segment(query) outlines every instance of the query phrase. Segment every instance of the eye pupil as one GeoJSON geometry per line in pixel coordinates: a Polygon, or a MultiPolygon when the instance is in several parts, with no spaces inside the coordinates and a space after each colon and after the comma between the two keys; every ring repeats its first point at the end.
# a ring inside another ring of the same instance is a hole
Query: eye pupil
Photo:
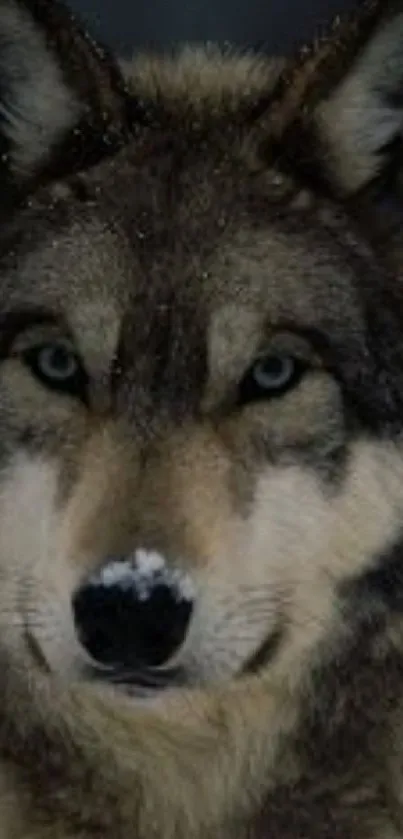
{"type": "Polygon", "coordinates": [[[66,347],[62,345],[55,344],[42,347],[38,352],[38,367],[43,376],[47,378],[60,381],[70,379],[76,372],[78,366],[76,358],[73,352],[66,347]]]}
{"type": "Polygon", "coordinates": [[[77,355],[68,342],[56,341],[29,348],[24,353],[24,360],[31,371],[43,384],[52,389],[71,393],[85,399],[85,394],[87,382],[87,378],[77,355]]]}
{"type": "Polygon", "coordinates": [[[72,369],[75,369],[75,360],[73,355],[64,347],[55,345],[57,346],[44,348],[41,352],[40,361],[43,371],[53,376],[63,378],[71,375],[72,369]]]}
{"type": "Polygon", "coordinates": [[[257,385],[263,389],[276,389],[286,384],[292,377],[294,370],[294,361],[290,356],[271,355],[258,360],[255,364],[253,370],[253,374],[257,385]]]}
{"type": "Polygon", "coordinates": [[[291,355],[271,353],[260,357],[253,364],[244,377],[241,383],[239,396],[240,402],[244,404],[249,402],[272,398],[281,395],[292,387],[296,385],[303,371],[303,364],[291,355]]]}

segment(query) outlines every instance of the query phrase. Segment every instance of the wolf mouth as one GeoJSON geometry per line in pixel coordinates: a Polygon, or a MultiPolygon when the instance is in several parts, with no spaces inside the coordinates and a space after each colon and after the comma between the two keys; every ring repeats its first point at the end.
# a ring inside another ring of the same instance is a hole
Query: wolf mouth
{"type": "MultiPolygon", "coordinates": [[[[101,667],[94,665],[87,665],[85,674],[89,679],[108,684],[134,696],[146,698],[166,690],[188,686],[193,679],[187,674],[185,667],[181,665],[161,667],[146,667],[142,666],[130,668],[125,666],[101,667]]],[[[283,625],[278,625],[272,630],[246,662],[234,676],[240,678],[245,675],[258,672],[266,667],[273,659],[277,653],[285,635],[285,631],[283,625]]]]}
{"type": "Polygon", "coordinates": [[[96,666],[88,665],[84,674],[92,680],[105,683],[122,690],[134,696],[149,696],[163,691],[170,688],[184,686],[187,682],[184,669],[180,667],[160,668],[147,667],[131,668],[123,667],[100,668],[96,666]]]}

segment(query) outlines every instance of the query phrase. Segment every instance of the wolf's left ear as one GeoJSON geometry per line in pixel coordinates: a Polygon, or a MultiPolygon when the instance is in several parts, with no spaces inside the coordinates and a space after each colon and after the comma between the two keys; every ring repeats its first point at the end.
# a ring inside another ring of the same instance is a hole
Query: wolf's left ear
{"type": "Polygon", "coordinates": [[[383,178],[403,164],[403,14],[402,8],[399,13],[390,11],[387,16],[382,18],[340,81],[315,108],[313,116],[313,126],[318,157],[325,176],[334,191],[345,196],[350,196],[383,178]]]}
{"type": "Polygon", "coordinates": [[[0,0],[0,173],[1,203],[6,192],[20,189],[35,180],[46,181],[46,175],[68,174],[70,168],[79,166],[102,153],[120,131],[125,119],[126,100],[123,81],[118,67],[101,47],[95,44],[80,26],[66,7],[57,0],[0,0]]]}

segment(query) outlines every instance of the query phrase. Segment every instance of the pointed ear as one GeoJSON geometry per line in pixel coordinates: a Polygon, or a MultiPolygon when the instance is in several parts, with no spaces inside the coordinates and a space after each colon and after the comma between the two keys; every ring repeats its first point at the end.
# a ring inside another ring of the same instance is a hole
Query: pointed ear
{"type": "Polygon", "coordinates": [[[383,16],[341,80],[317,106],[314,112],[314,132],[318,145],[319,159],[327,180],[335,191],[345,196],[350,196],[380,180],[389,179],[393,172],[397,175],[403,159],[402,152],[403,128],[403,11],[401,7],[400,12],[389,10],[387,16],[383,16]]]}
{"type": "Polygon", "coordinates": [[[124,129],[126,98],[123,81],[118,67],[101,47],[94,43],[64,6],[56,0],[0,0],[0,183],[4,185],[2,191],[25,190],[34,182],[56,173],[64,174],[103,153],[124,129]]]}

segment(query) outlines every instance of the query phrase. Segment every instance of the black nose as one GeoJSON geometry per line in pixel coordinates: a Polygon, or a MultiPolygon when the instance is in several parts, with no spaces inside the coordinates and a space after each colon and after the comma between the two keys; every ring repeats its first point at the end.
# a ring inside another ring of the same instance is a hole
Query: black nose
{"type": "Polygon", "coordinates": [[[127,560],[114,560],[104,565],[99,574],[85,582],[76,592],[73,598],[74,618],[80,641],[94,659],[105,665],[128,668],[155,667],[166,663],[184,640],[192,609],[192,598],[189,588],[189,580],[157,562],[144,562],[145,552],[138,552],[142,558],[142,562],[127,560]]]}

